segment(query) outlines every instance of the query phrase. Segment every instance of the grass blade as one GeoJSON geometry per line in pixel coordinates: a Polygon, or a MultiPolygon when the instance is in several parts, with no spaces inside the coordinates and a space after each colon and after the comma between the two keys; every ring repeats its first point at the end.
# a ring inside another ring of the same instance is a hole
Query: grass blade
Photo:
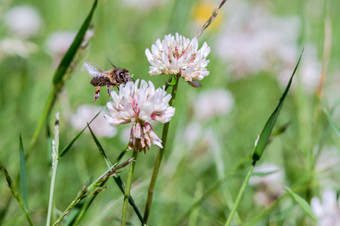
{"type": "Polygon", "coordinates": [[[266,146],[268,142],[274,126],[276,122],[288,92],[297,69],[301,59],[302,58],[303,50],[302,51],[292,74],[284,92],[280,98],[279,102],[277,106],[271,115],[266,123],[256,144],[254,152],[252,157],[253,161],[243,182],[240,189],[236,199],[235,203],[225,224],[226,226],[230,225],[233,219],[235,213],[242,197],[256,163],[261,157],[266,146]]]}
{"type": "Polygon", "coordinates": [[[15,188],[15,186],[12,179],[11,178],[7,170],[2,164],[0,161],[0,172],[2,172],[3,173],[5,177],[9,188],[11,192],[13,197],[17,200],[23,210],[30,225],[33,225],[33,223],[27,209],[25,207],[23,201],[17,192],[15,188]]]}
{"type": "MultiPolygon", "coordinates": [[[[112,167],[112,164],[108,158],[102,146],[97,138],[93,132],[90,126],[88,124],[88,127],[92,136],[93,139],[97,146],[99,151],[103,157],[106,163],[109,168],[112,167]]],[[[129,195],[129,203],[133,208],[142,224],[145,224],[142,216],[131,195],[129,195]]],[[[119,188],[123,195],[124,193],[125,195],[125,186],[121,178],[118,174],[112,176],[115,182],[119,188]]],[[[126,152],[126,150],[124,150],[118,157],[116,162],[115,164],[119,162],[119,160],[123,157],[126,152]]],[[[86,209],[88,208],[87,206],[86,209]]]]}
{"type": "Polygon", "coordinates": [[[28,209],[28,202],[27,198],[28,190],[28,181],[26,167],[24,151],[24,150],[21,133],[19,136],[20,150],[19,148],[20,166],[20,180],[21,190],[21,194],[23,198],[23,203],[25,208],[28,209]]]}
{"type": "Polygon", "coordinates": [[[268,141],[278,117],[282,107],[285,99],[290,88],[292,81],[297,69],[301,59],[303,52],[303,50],[294,69],[294,70],[286,87],[286,88],[279,101],[279,103],[275,109],[266,123],[262,131],[258,141],[255,148],[254,153],[252,158],[256,161],[260,159],[262,155],[268,141]]]}
{"type": "Polygon", "coordinates": [[[58,93],[62,88],[64,84],[67,79],[65,75],[66,75],[67,70],[71,64],[71,63],[79,48],[87,30],[89,27],[95,10],[97,5],[98,0],[95,0],[91,9],[89,13],[78,32],[73,42],[68,50],[62,59],[53,77],[52,81],[54,86],[52,88],[48,97],[46,104],[32,138],[31,142],[26,158],[30,155],[36,142],[42,128],[46,122],[57,98],[58,93]]]}
{"type": "Polygon", "coordinates": [[[97,117],[104,109],[104,107],[90,120],[92,121],[88,122],[86,126],[78,133],[64,149],[60,152],[59,157],[61,157],[67,153],[73,145],[75,142],[82,134],[86,129],[97,117]]]}
{"type": "Polygon", "coordinates": [[[90,26],[94,12],[96,8],[98,0],[95,0],[91,9],[87,17],[83,23],[70,47],[62,59],[54,75],[53,80],[53,84],[58,87],[63,85],[64,81],[64,77],[68,68],[70,65],[74,57],[82,42],[86,32],[90,26]]]}
{"type": "Polygon", "coordinates": [[[292,191],[292,190],[287,187],[285,187],[285,189],[292,198],[304,211],[307,214],[315,221],[317,221],[317,219],[315,215],[313,213],[311,208],[307,202],[306,200],[305,200],[297,194],[292,191]]]}
{"type": "Polygon", "coordinates": [[[87,124],[87,126],[89,129],[93,139],[96,144],[98,149],[105,161],[108,167],[112,166],[112,165],[105,152],[102,146],[97,138],[93,132],[89,124],[87,124]]]}

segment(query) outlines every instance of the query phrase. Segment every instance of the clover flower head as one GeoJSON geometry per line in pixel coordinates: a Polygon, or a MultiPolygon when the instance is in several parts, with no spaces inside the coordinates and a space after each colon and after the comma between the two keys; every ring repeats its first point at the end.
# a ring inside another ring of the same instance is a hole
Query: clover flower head
{"type": "Polygon", "coordinates": [[[5,24],[8,28],[12,34],[18,38],[22,38],[24,39],[31,38],[37,35],[42,25],[42,20],[40,15],[36,9],[30,6],[24,5],[20,5],[22,6],[17,6],[10,9],[5,14],[3,19],[5,24]]]}
{"type": "Polygon", "coordinates": [[[169,74],[179,74],[186,81],[190,82],[194,79],[199,80],[203,79],[206,76],[210,74],[206,67],[210,61],[206,59],[210,52],[210,48],[205,41],[201,49],[198,49],[198,42],[196,38],[194,38],[191,40],[180,35],[177,32],[174,36],[170,34],[165,36],[165,37],[162,41],[158,39],[155,44],[152,45],[151,50],[146,49],[145,53],[149,62],[151,65],[149,71],[150,75],[169,74]]]}
{"type": "Polygon", "coordinates": [[[136,151],[145,151],[150,148],[151,144],[157,145],[162,148],[161,140],[152,129],[150,122],[157,121],[165,123],[170,121],[175,112],[175,108],[169,106],[169,100],[171,99],[171,95],[166,92],[164,88],[155,89],[153,83],[149,81],[150,82],[136,80],[135,83],[131,81],[125,84],[120,85],[119,93],[113,92],[111,93],[112,101],[107,103],[109,114],[104,116],[111,125],[116,126],[129,123],[133,123],[130,133],[129,149],[133,149],[136,151]]]}

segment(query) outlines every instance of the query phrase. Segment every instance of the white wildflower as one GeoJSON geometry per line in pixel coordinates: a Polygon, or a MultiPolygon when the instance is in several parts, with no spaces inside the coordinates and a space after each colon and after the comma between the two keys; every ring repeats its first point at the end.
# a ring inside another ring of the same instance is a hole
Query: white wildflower
{"type": "Polygon", "coordinates": [[[337,195],[335,191],[331,190],[325,190],[322,194],[322,200],[316,197],[313,197],[311,201],[311,205],[313,213],[316,215],[318,222],[317,220],[317,225],[322,226],[340,226],[340,201],[338,198],[337,200],[337,195]]]}
{"type": "Polygon", "coordinates": [[[230,92],[226,90],[222,89],[218,89],[216,90],[209,90],[201,92],[198,97],[196,101],[194,101],[194,107],[195,113],[199,119],[204,120],[208,120],[216,116],[220,115],[224,115],[230,112],[233,106],[234,101],[232,96],[230,92]]]}
{"type": "Polygon", "coordinates": [[[171,99],[171,95],[167,94],[165,90],[160,88],[156,89],[155,88],[152,82],[141,81],[139,86],[139,79],[135,83],[131,81],[125,84],[121,84],[119,90],[119,94],[111,91],[112,101],[106,104],[110,115],[105,115],[105,117],[111,125],[116,126],[132,122],[133,124],[130,134],[129,148],[138,151],[145,151],[150,148],[151,144],[157,145],[162,148],[161,140],[154,132],[150,123],[153,121],[158,121],[164,123],[168,122],[175,113],[175,108],[169,106],[169,100],[171,99]]]}
{"type": "Polygon", "coordinates": [[[297,44],[297,40],[299,36],[300,26],[299,18],[294,16],[286,17],[280,17],[271,15],[262,5],[256,4],[251,5],[245,1],[239,1],[231,2],[230,7],[227,9],[230,16],[225,25],[218,36],[216,44],[216,53],[224,60],[228,62],[228,70],[236,77],[243,77],[250,74],[256,74],[262,71],[273,72],[277,73],[288,67],[292,71],[290,67],[293,58],[296,64],[295,58],[299,55],[299,49],[297,44]]]}
{"type": "MultiPolygon", "coordinates": [[[[101,107],[94,106],[90,105],[80,105],[77,110],[76,113],[71,116],[71,124],[75,129],[80,131],[81,130],[86,126],[101,109],[101,107]]],[[[116,128],[109,126],[101,113],[90,125],[91,128],[95,134],[96,135],[100,137],[111,137],[115,136],[117,132],[116,128]]],[[[85,132],[89,132],[88,128],[85,132]]]]}
{"type": "Polygon", "coordinates": [[[29,6],[18,6],[13,8],[6,12],[4,16],[4,21],[9,30],[16,36],[18,37],[25,38],[30,38],[34,36],[39,32],[41,25],[41,18],[38,12],[33,8],[29,6]]]}
{"type": "Polygon", "coordinates": [[[149,72],[151,75],[168,74],[178,74],[182,76],[185,80],[190,82],[194,79],[199,80],[203,79],[206,76],[210,74],[206,67],[210,61],[206,59],[210,51],[210,47],[208,47],[206,41],[201,48],[202,49],[198,49],[198,42],[196,38],[194,38],[191,40],[180,35],[177,32],[174,36],[170,34],[165,36],[165,37],[162,41],[158,39],[155,44],[152,45],[151,50],[146,49],[145,53],[149,62],[151,64],[149,72]]]}

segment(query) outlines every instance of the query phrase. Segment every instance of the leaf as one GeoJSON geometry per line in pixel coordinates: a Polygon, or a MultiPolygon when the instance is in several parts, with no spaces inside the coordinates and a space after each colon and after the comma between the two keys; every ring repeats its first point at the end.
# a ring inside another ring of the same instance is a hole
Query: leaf
{"type": "Polygon", "coordinates": [[[285,187],[285,189],[288,193],[293,199],[304,211],[307,214],[315,221],[317,221],[317,219],[315,215],[314,215],[310,206],[307,202],[306,200],[305,200],[297,194],[292,191],[292,190],[287,187],[285,187]]]}
{"type": "Polygon", "coordinates": [[[71,141],[64,149],[60,152],[59,157],[61,157],[67,153],[73,145],[75,142],[81,135],[86,129],[97,117],[104,109],[104,106],[91,120],[71,141]]]}
{"type": "Polygon", "coordinates": [[[74,57],[82,42],[86,32],[89,27],[95,10],[97,5],[98,0],[95,0],[91,9],[88,15],[77,34],[73,42],[68,50],[62,59],[54,75],[53,79],[53,83],[55,86],[59,86],[63,84],[63,79],[66,72],[74,57]]]}
{"type": "Polygon", "coordinates": [[[175,76],[172,76],[171,79],[171,81],[167,83],[171,86],[174,86],[176,84],[176,80],[175,76]]]}
{"type": "MultiPolygon", "coordinates": [[[[12,195],[18,202],[23,210],[30,225],[34,225],[33,224],[32,220],[26,208],[25,207],[21,197],[20,197],[15,188],[15,186],[12,179],[9,174],[7,170],[2,164],[0,161],[0,172],[2,172],[6,178],[7,184],[10,190],[12,195]]],[[[3,216],[1,212],[2,218],[3,216]]]]}
{"type": "Polygon", "coordinates": [[[268,141],[278,117],[290,87],[294,76],[300,62],[303,52],[304,51],[302,51],[295,68],[292,74],[285,90],[281,97],[277,106],[269,118],[264,127],[262,131],[258,141],[255,147],[255,149],[252,158],[255,161],[259,160],[261,157],[268,141]]]}
{"type": "Polygon", "coordinates": [[[96,144],[98,149],[105,161],[108,167],[112,166],[112,165],[105,152],[102,146],[97,138],[93,132],[89,124],[87,124],[87,126],[89,129],[93,139],[96,144]]]}
{"type": "Polygon", "coordinates": [[[19,136],[19,144],[20,148],[19,149],[20,167],[20,178],[21,190],[23,201],[24,206],[27,210],[28,206],[27,196],[28,194],[28,181],[26,167],[25,161],[25,157],[23,145],[21,133],[19,136]]]}
{"type": "Polygon", "coordinates": [[[89,13],[81,27],[78,32],[73,42],[68,50],[62,59],[53,77],[52,81],[54,85],[50,91],[48,98],[37,125],[32,138],[28,151],[26,155],[26,160],[30,156],[37,141],[39,135],[48,118],[55,103],[59,92],[61,90],[66,79],[65,75],[78,49],[89,26],[95,9],[97,4],[98,0],[95,0],[91,9],[89,13]]]}
{"type": "Polygon", "coordinates": [[[272,170],[274,171],[262,172],[253,172],[251,176],[260,176],[261,177],[273,174],[280,171],[281,170],[272,170]]]}

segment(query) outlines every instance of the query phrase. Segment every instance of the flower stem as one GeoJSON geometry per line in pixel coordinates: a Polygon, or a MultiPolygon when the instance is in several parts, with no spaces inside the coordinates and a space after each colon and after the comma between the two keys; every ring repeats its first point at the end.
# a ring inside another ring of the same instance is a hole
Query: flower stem
{"type": "Polygon", "coordinates": [[[126,225],[127,207],[129,202],[131,186],[132,182],[132,178],[136,162],[136,160],[138,155],[138,151],[133,150],[133,157],[134,161],[132,161],[129,172],[126,187],[124,197],[123,208],[122,212],[122,216],[121,225],[124,226],[126,225]]]}
{"type": "MultiPolygon", "coordinates": [[[[169,126],[170,122],[168,122],[164,125],[162,135],[162,142],[163,148],[160,148],[157,157],[149,187],[148,192],[147,200],[144,215],[144,220],[146,225],[148,220],[148,219],[152,202],[153,193],[159,170],[163,156],[166,146],[169,126]]],[[[170,106],[173,106],[176,97],[177,91],[180,75],[175,75],[176,81],[175,85],[173,87],[171,95],[171,99],[169,103],[170,106]]]]}
{"type": "Polygon", "coordinates": [[[238,206],[242,197],[249,180],[256,163],[256,160],[254,160],[251,165],[245,178],[243,182],[239,192],[236,199],[235,203],[231,211],[226,223],[225,222],[225,226],[229,226],[230,225],[235,214],[238,206]]]}

